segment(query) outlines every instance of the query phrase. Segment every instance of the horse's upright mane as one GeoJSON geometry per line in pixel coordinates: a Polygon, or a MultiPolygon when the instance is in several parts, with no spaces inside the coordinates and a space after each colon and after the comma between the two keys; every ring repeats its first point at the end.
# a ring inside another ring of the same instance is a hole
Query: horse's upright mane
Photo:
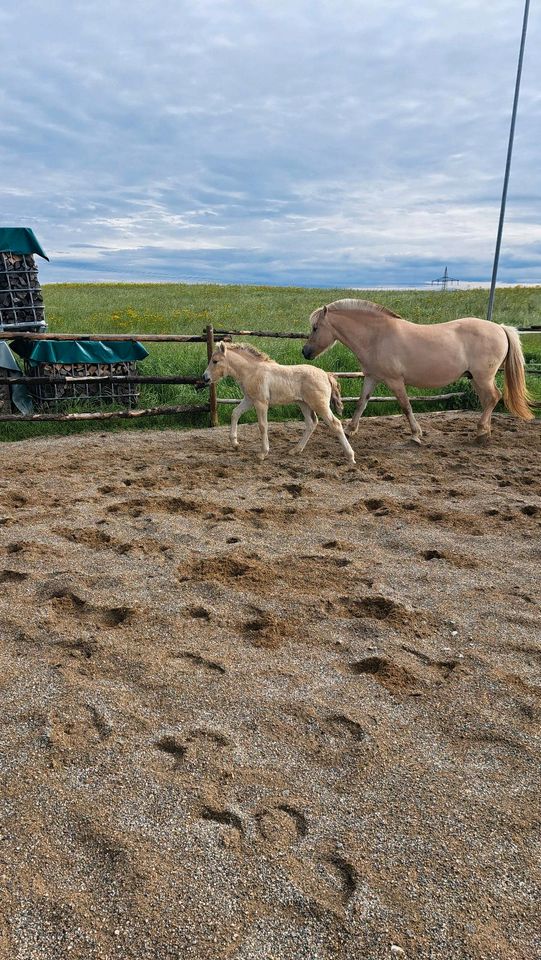
{"type": "Polygon", "coordinates": [[[231,351],[247,353],[254,358],[261,361],[270,361],[272,358],[262,351],[251,345],[244,343],[227,343],[227,350],[231,351]]]}
{"type": "Polygon", "coordinates": [[[395,313],[385,306],[366,300],[351,298],[345,298],[333,302],[327,305],[327,310],[351,311],[360,312],[379,313],[386,316],[401,318],[399,314],[395,313]]]}

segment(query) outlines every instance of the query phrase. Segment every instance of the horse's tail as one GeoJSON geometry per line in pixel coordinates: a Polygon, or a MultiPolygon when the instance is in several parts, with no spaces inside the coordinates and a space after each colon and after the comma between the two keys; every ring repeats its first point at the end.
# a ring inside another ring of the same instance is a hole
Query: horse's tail
{"type": "Polygon", "coordinates": [[[508,352],[504,364],[504,403],[508,410],[516,416],[524,420],[531,420],[534,416],[531,409],[532,399],[526,385],[524,365],[524,357],[519,335],[515,328],[508,326],[502,326],[508,338],[508,352]]]}
{"type": "Polygon", "coordinates": [[[331,403],[334,408],[336,413],[342,416],[343,412],[343,403],[340,391],[339,383],[335,377],[329,373],[327,374],[331,388],[331,403]]]}

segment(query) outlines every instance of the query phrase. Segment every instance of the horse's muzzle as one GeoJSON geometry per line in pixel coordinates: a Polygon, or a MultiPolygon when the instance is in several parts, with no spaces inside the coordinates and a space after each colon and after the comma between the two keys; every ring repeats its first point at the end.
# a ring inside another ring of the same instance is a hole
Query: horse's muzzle
{"type": "Polygon", "coordinates": [[[202,377],[195,385],[196,390],[200,391],[206,388],[210,385],[211,380],[204,377],[202,377]]]}
{"type": "Polygon", "coordinates": [[[310,359],[312,355],[312,348],[309,344],[305,344],[302,349],[302,354],[305,359],[310,359]]]}

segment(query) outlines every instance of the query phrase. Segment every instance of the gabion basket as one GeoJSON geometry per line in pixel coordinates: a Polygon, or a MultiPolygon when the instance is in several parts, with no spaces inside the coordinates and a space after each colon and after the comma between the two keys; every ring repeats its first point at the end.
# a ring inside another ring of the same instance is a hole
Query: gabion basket
{"type": "MultiPolygon", "coordinates": [[[[108,382],[97,379],[93,381],[62,383],[45,383],[27,384],[35,402],[41,406],[56,408],[73,401],[101,404],[113,403],[128,407],[136,406],[139,400],[140,390],[138,384],[108,382]]],[[[125,376],[137,374],[137,363],[129,361],[109,363],[62,363],[44,362],[32,363],[24,359],[24,373],[30,377],[56,376],[83,377],[96,377],[111,375],[125,376]]]]}
{"type": "Polygon", "coordinates": [[[42,291],[38,279],[38,272],[33,255],[5,252],[0,252],[0,329],[14,332],[43,332],[47,327],[45,320],[42,291]]]}

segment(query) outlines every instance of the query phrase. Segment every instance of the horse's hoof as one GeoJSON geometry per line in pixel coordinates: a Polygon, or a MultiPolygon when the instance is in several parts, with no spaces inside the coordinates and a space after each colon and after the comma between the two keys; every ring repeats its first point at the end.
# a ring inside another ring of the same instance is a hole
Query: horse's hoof
{"type": "Polygon", "coordinates": [[[357,427],[353,427],[349,424],[345,429],[345,434],[349,437],[355,436],[357,434],[358,430],[358,425],[357,427]]]}
{"type": "Polygon", "coordinates": [[[421,435],[412,435],[410,440],[418,445],[422,445],[422,442],[421,435]]]}
{"type": "Polygon", "coordinates": [[[476,435],[475,442],[478,446],[487,446],[490,441],[490,432],[479,434],[476,435]]]}

